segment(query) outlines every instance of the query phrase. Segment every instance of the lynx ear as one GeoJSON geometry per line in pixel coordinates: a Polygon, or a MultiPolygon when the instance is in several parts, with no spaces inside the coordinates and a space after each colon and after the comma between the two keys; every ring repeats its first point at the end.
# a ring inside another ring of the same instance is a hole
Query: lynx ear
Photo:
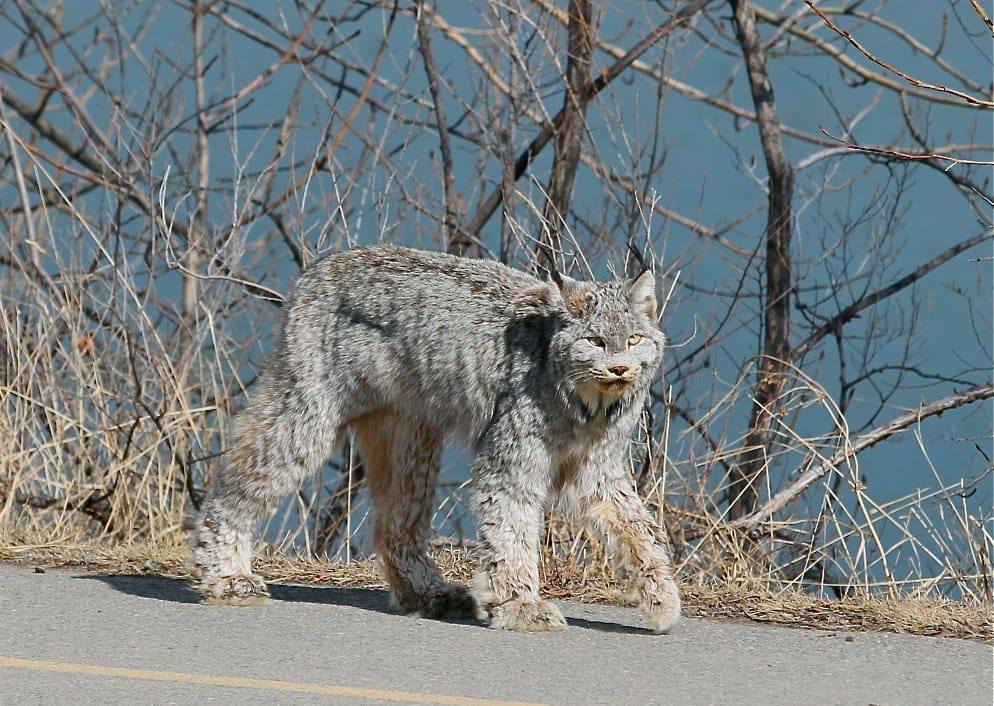
{"type": "Polygon", "coordinates": [[[630,310],[643,313],[650,319],[655,319],[656,313],[655,280],[651,271],[646,270],[632,281],[629,287],[628,300],[630,310]]]}
{"type": "Polygon", "coordinates": [[[564,275],[559,275],[559,280],[556,284],[568,311],[575,316],[580,317],[584,316],[593,304],[595,299],[594,293],[588,284],[575,280],[564,275]]]}

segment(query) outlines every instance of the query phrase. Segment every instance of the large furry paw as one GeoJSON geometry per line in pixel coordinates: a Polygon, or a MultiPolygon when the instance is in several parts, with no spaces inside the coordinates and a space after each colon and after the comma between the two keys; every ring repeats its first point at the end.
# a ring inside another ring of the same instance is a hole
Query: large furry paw
{"type": "Polygon", "coordinates": [[[421,605],[417,613],[424,618],[435,619],[452,618],[457,619],[470,618],[481,619],[482,611],[466,586],[458,583],[448,583],[432,588],[430,592],[421,599],[421,605]]]}
{"type": "Polygon", "coordinates": [[[567,629],[567,622],[557,607],[552,603],[544,600],[530,601],[513,600],[493,607],[491,626],[496,628],[515,631],[532,632],[559,632],[567,629]]]}
{"type": "Polygon", "coordinates": [[[270,598],[270,594],[262,578],[254,574],[233,576],[202,578],[196,581],[193,587],[200,597],[202,602],[210,604],[244,606],[258,605],[268,602],[270,598]]]}
{"type": "Polygon", "coordinates": [[[659,586],[658,590],[644,597],[640,605],[641,610],[646,618],[650,630],[657,634],[668,634],[680,620],[681,610],[681,604],[678,590],[674,581],[667,581],[659,586]]]}

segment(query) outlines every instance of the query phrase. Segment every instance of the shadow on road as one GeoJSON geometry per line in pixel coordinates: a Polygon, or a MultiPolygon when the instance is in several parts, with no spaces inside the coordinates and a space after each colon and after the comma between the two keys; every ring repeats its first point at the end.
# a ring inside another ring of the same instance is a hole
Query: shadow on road
{"type": "MultiPolygon", "coordinates": [[[[328,604],[346,606],[386,613],[393,613],[389,606],[387,592],[379,589],[326,587],[313,587],[273,584],[268,584],[273,600],[280,601],[328,604]]],[[[198,603],[198,597],[189,587],[186,581],[158,576],[142,576],[115,574],[107,575],[82,574],[73,578],[99,581],[119,592],[141,597],[180,603],[198,603]]]]}
{"type": "MultiPolygon", "coordinates": [[[[382,589],[298,586],[269,583],[268,587],[274,601],[323,604],[351,607],[392,615],[399,614],[390,604],[388,592],[382,589]]],[[[88,580],[96,580],[119,592],[140,597],[180,603],[198,603],[199,599],[184,580],[153,576],[142,576],[118,574],[80,574],[73,578],[88,580]]],[[[443,618],[443,622],[484,626],[480,621],[443,618]]]]}
{"type": "Polygon", "coordinates": [[[620,624],[580,618],[569,617],[566,622],[572,627],[594,630],[604,632],[626,634],[649,635],[653,634],[651,631],[645,628],[620,624]]]}
{"type": "Polygon", "coordinates": [[[80,574],[72,577],[76,579],[96,580],[120,592],[141,597],[183,603],[194,603],[198,602],[196,595],[190,590],[184,581],[155,576],[80,574]]]}
{"type": "MultiPolygon", "coordinates": [[[[345,606],[387,614],[398,614],[390,605],[387,591],[381,589],[301,586],[293,585],[268,584],[273,600],[294,603],[309,603],[345,606]]],[[[73,578],[85,580],[96,580],[119,592],[140,597],[179,603],[197,603],[199,599],[184,580],[151,575],[143,576],[119,574],[79,574],[73,578]]],[[[566,620],[573,627],[611,633],[632,634],[651,634],[644,628],[581,618],[571,617],[566,620]]],[[[473,620],[442,619],[443,622],[484,627],[485,623],[473,620]]]]}

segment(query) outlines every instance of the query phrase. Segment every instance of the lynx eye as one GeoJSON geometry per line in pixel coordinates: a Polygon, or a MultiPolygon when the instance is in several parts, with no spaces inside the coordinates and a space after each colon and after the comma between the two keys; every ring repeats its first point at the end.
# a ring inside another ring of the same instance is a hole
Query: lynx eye
{"type": "Polygon", "coordinates": [[[604,348],[605,344],[604,340],[600,337],[596,336],[586,337],[587,342],[596,347],[600,348],[604,348]]]}
{"type": "Polygon", "coordinates": [[[642,341],[644,337],[642,334],[635,333],[631,335],[628,339],[628,346],[631,347],[636,345],[642,341]]]}

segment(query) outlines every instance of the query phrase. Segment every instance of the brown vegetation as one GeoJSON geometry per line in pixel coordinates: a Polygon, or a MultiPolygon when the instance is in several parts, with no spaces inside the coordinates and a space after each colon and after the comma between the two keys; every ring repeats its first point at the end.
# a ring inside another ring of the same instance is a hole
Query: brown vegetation
{"type": "MultiPolygon", "coordinates": [[[[956,602],[922,598],[880,599],[859,597],[830,602],[793,590],[770,591],[763,583],[709,583],[681,583],[685,616],[730,620],[740,620],[814,629],[849,631],[878,631],[994,642],[994,620],[987,608],[956,602]]],[[[0,536],[0,560],[37,567],[70,567],[103,574],[155,575],[184,580],[188,578],[186,545],[112,544],[94,542],[52,541],[35,542],[24,534],[8,533],[0,536]]],[[[373,560],[358,560],[346,563],[331,561],[324,557],[277,555],[256,555],[253,565],[268,582],[334,587],[387,588],[373,560]]],[[[626,604],[622,586],[609,574],[567,559],[546,561],[542,567],[543,595],[558,600],[626,604]]],[[[477,567],[471,551],[444,545],[431,552],[448,579],[468,581],[477,567]]]]}
{"type": "MultiPolygon", "coordinates": [[[[958,432],[990,398],[990,261],[975,249],[992,241],[991,146],[976,137],[991,121],[990,64],[961,66],[949,47],[989,47],[989,19],[976,3],[935,3],[937,38],[922,38],[893,18],[892,3],[876,8],[741,0],[599,5],[583,0],[468,4],[460,15],[442,3],[296,2],[288,15],[238,2],[150,2],[115,11],[106,3],[70,17],[56,4],[20,0],[0,6],[10,39],[0,61],[0,400],[0,525],[9,531],[1,556],[74,557],[85,551],[132,568],[143,551],[179,574],[179,545],[199,504],[231,416],[251,390],[290,276],[321,253],[381,238],[587,276],[631,272],[644,257],[664,280],[665,327],[674,341],[630,460],[646,501],[662,510],[692,612],[781,621],[990,637],[990,623],[976,622],[993,595],[990,433],[958,432]],[[698,177],[699,205],[673,195],[700,165],[673,162],[672,103],[711,121],[696,139],[726,144],[729,150],[698,177]],[[928,310],[939,295],[961,303],[972,328],[942,361],[917,354],[946,312],[928,310]],[[878,480],[899,473],[866,452],[881,442],[898,439],[935,482],[896,482],[901,492],[878,494],[878,480]],[[904,214],[907,206],[941,189],[950,229],[920,233],[904,214]],[[709,190],[732,173],[743,196],[738,212],[709,190]],[[960,470],[937,463],[932,445],[956,441],[960,470]],[[790,69],[794,86],[818,84],[801,98],[773,87],[790,69]],[[818,130],[795,104],[820,95],[818,130]],[[691,71],[698,61],[724,67],[716,78],[691,71]]],[[[370,565],[326,563],[362,552],[367,523],[363,470],[347,447],[321,477],[274,513],[265,531],[269,548],[317,557],[312,561],[267,558],[262,572],[279,580],[356,580],[370,565]]],[[[551,591],[582,598],[601,595],[587,577],[606,575],[597,544],[551,518],[546,547],[551,591]]],[[[443,486],[435,524],[447,534],[459,531],[466,485],[457,477],[443,486]]]]}

